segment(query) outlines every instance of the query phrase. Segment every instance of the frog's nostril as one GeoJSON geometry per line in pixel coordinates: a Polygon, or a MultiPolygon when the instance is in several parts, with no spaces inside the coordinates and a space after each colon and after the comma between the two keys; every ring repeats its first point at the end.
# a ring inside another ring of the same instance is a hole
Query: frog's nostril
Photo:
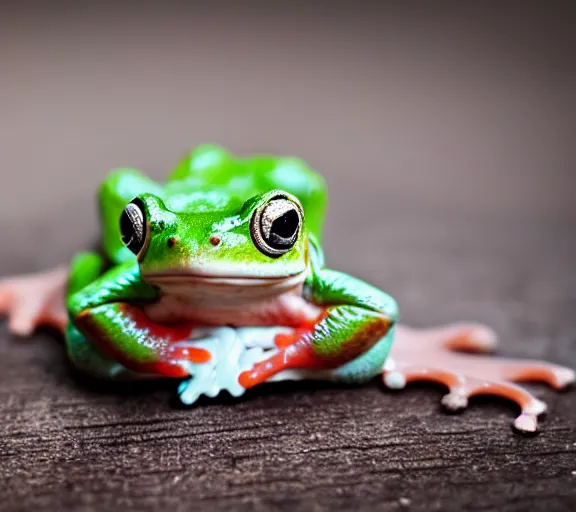
{"type": "Polygon", "coordinates": [[[167,240],[167,246],[170,248],[174,246],[178,241],[179,240],[175,237],[169,237],[167,240]]]}
{"type": "Polygon", "coordinates": [[[209,240],[212,245],[216,246],[220,244],[221,240],[217,235],[212,235],[209,240]]]}

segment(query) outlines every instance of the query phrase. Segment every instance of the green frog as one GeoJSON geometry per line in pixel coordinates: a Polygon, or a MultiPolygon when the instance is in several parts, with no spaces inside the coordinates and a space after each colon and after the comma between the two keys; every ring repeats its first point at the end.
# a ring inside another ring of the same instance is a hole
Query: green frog
{"type": "Polygon", "coordinates": [[[164,185],[156,183],[135,169],[114,169],[102,183],[98,194],[102,229],[102,253],[81,252],[69,264],[42,274],[6,279],[0,283],[0,309],[10,317],[10,327],[15,333],[27,334],[40,324],[52,324],[64,330],[68,355],[75,366],[93,376],[109,379],[179,378],[179,396],[184,403],[194,403],[200,395],[214,396],[224,389],[236,396],[263,382],[286,379],[320,379],[362,384],[381,374],[388,388],[402,388],[412,380],[431,380],[445,384],[451,390],[442,400],[450,410],[465,407],[469,396],[488,393],[504,396],[520,404],[522,412],[514,424],[520,431],[534,431],[545,404],[511,381],[540,379],[560,389],[575,379],[570,369],[536,361],[489,360],[452,351],[491,351],[497,338],[491,329],[478,324],[459,324],[419,331],[398,325],[398,304],[389,294],[363,281],[326,267],[321,241],[327,199],[325,180],[299,158],[266,156],[236,157],[220,146],[204,145],[196,148],[176,166],[164,185]]]}

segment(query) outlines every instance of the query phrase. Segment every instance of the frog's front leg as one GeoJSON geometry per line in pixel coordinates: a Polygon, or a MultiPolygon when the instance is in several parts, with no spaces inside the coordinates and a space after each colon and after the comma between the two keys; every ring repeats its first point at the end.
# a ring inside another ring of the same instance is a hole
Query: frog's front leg
{"type": "Polygon", "coordinates": [[[520,405],[521,413],[514,423],[515,428],[524,432],[536,432],[538,416],[545,411],[546,405],[528,391],[514,383],[525,381],[541,381],[556,389],[564,388],[575,380],[575,372],[568,368],[540,361],[498,358],[466,354],[462,352],[489,352],[496,346],[497,340],[495,333],[487,327],[473,324],[456,324],[441,328],[420,330],[398,325],[396,340],[383,374],[384,382],[389,388],[400,389],[410,382],[419,381],[431,381],[445,385],[450,392],[442,398],[442,403],[448,410],[458,410],[467,407],[469,397],[480,395],[496,395],[510,400],[520,405]]]}
{"type": "MultiPolygon", "coordinates": [[[[136,264],[128,264],[114,268],[80,290],[70,295],[67,302],[68,310],[73,327],[81,334],[108,360],[120,363],[124,367],[138,374],[181,378],[189,375],[188,363],[204,363],[210,359],[210,352],[204,349],[180,343],[191,338],[194,325],[188,324],[162,325],[151,321],[144,313],[141,306],[155,299],[157,293],[155,289],[142,281],[136,264]]],[[[68,339],[69,350],[76,350],[72,343],[68,339]]],[[[72,360],[78,359],[76,353],[70,353],[72,360]]],[[[68,338],[74,329],[68,329],[68,338]]]]}
{"type": "Polygon", "coordinates": [[[397,319],[397,304],[392,298],[383,292],[357,279],[329,269],[323,269],[310,274],[305,285],[306,298],[316,305],[323,308],[323,312],[315,323],[288,336],[279,336],[276,341],[279,351],[240,375],[239,381],[245,389],[269,380],[286,369],[323,370],[344,369],[342,373],[334,373],[334,378],[342,380],[368,380],[380,372],[391,345],[393,327],[397,319]],[[361,363],[355,364],[358,359],[361,363]]]}

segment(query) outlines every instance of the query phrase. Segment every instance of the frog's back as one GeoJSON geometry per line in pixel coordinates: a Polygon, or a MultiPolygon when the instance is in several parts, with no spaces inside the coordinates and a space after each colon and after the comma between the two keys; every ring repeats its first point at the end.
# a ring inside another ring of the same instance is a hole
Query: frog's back
{"type": "Polygon", "coordinates": [[[304,209],[307,230],[320,240],[326,204],[326,186],[323,178],[300,159],[290,157],[256,156],[238,158],[221,147],[212,145],[203,145],[198,147],[179,163],[170,175],[165,185],[158,184],[133,169],[120,169],[112,172],[103,183],[100,190],[100,202],[104,249],[113,262],[121,262],[134,256],[123,246],[120,238],[118,220],[125,205],[137,195],[147,192],[152,193],[175,205],[180,204],[184,209],[194,208],[198,200],[218,201],[218,196],[234,197],[242,201],[273,189],[281,189],[298,197],[304,209]]]}

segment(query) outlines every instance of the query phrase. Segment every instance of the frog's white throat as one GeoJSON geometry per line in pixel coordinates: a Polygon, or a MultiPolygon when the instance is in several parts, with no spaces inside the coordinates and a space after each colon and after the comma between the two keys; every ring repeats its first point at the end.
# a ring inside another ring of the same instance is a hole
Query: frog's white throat
{"type": "Polygon", "coordinates": [[[207,325],[281,325],[298,323],[302,318],[317,314],[316,308],[305,301],[302,297],[302,290],[306,272],[284,277],[268,277],[226,276],[222,275],[210,276],[185,272],[175,273],[150,274],[142,275],[145,281],[159,288],[160,292],[159,300],[145,307],[146,313],[153,321],[166,322],[192,321],[207,325]]]}

